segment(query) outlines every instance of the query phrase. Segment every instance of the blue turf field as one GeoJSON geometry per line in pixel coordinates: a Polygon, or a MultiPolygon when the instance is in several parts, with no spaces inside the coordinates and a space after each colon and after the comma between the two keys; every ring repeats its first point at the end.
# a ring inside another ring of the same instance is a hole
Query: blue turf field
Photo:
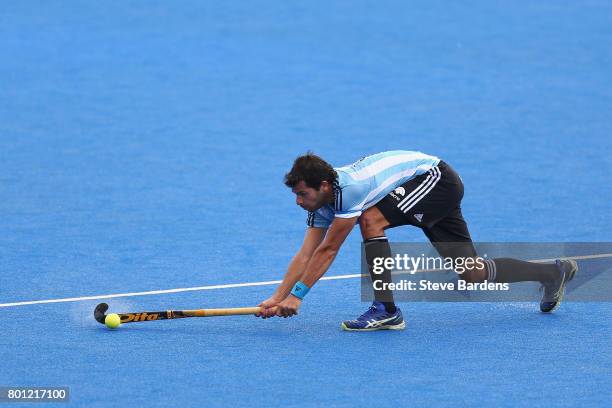
{"type": "MultiPolygon", "coordinates": [[[[0,12],[0,304],[280,279],[304,232],[305,216],[281,181],[295,156],[311,149],[340,166],[367,154],[391,149],[421,150],[441,157],[460,171],[467,188],[462,208],[477,241],[612,241],[612,141],[612,3],[605,1],[481,1],[458,2],[161,2],[13,2],[0,12]]],[[[612,404],[611,303],[566,303],[554,315],[540,315],[535,304],[402,303],[408,326],[405,332],[350,334],[339,331],[339,322],[363,312],[358,281],[354,279],[320,282],[305,301],[298,318],[261,321],[249,316],[133,324],[111,333],[90,316],[97,300],[0,307],[0,385],[70,386],[72,406],[433,406],[603,406],[612,404]]],[[[257,286],[109,299],[113,311],[252,306],[270,295],[275,286],[257,286]]],[[[359,272],[360,234],[355,230],[327,275],[353,274],[359,272]]],[[[419,230],[406,228],[389,233],[394,241],[424,241],[419,230]]]]}

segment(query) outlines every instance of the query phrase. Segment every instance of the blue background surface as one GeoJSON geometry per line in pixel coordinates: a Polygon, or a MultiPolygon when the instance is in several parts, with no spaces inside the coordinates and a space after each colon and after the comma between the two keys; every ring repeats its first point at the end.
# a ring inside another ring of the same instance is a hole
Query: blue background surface
{"type": "MultiPolygon", "coordinates": [[[[393,149],[419,150],[440,156],[459,171],[467,187],[462,209],[476,241],[611,241],[612,157],[612,3],[605,1],[585,1],[568,4],[551,1],[283,2],[17,2],[0,9],[0,257],[0,303],[280,279],[302,238],[306,218],[281,180],[294,158],[309,149],[342,166],[370,153],[393,149]]],[[[338,324],[363,312],[358,279],[321,282],[309,295],[298,318],[261,321],[247,316],[128,325],[111,333],[90,317],[97,300],[1,308],[0,385],[70,385],[73,406],[274,406],[287,405],[382,406],[403,405],[591,406],[611,404],[611,308],[609,303],[567,303],[553,315],[539,315],[536,304],[403,304],[408,329],[400,333],[343,334],[338,324]]],[[[247,306],[256,304],[272,293],[272,286],[110,299],[111,311],[247,306]]],[[[359,273],[359,232],[355,230],[327,275],[359,273]]],[[[421,231],[404,227],[388,233],[393,241],[424,241],[421,231]]]]}

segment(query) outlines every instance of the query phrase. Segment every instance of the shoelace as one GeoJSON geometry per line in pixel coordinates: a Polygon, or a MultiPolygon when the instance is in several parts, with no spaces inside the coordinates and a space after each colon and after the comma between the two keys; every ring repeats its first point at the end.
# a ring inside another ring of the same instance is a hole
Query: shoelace
{"type": "Polygon", "coordinates": [[[361,315],[357,320],[367,320],[367,319],[371,313],[375,312],[377,310],[376,306],[372,305],[373,306],[370,306],[368,310],[361,315]]]}

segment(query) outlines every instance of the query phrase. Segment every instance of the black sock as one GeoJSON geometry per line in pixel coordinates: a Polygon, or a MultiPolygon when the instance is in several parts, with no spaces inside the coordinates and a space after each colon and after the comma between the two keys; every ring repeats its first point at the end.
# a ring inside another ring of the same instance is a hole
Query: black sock
{"type": "Polygon", "coordinates": [[[504,283],[527,281],[538,281],[542,283],[553,280],[558,276],[559,272],[555,264],[546,264],[530,262],[509,258],[497,258],[493,260],[486,260],[485,263],[487,267],[488,277],[489,281],[504,283]]]}
{"type": "Polygon", "coordinates": [[[395,313],[396,311],[396,307],[394,302],[380,302],[385,306],[385,310],[389,313],[395,313]]]}
{"type": "MultiPolygon", "coordinates": [[[[364,241],[365,253],[369,271],[372,281],[379,280],[385,283],[392,283],[391,270],[384,268],[383,274],[374,274],[373,271],[374,258],[391,258],[391,252],[390,247],[386,237],[382,236],[368,239],[364,241]]],[[[387,312],[391,313],[395,313],[396,309],[394,302],[392,290],[374,290],[374,296],[375,300],[383,303],[387,312]]]]}

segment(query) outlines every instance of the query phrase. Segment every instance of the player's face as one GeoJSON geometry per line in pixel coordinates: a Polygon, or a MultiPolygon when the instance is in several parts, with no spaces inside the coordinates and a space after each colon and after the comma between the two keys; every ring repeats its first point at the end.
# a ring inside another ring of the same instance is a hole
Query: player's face
{"type": "Polygon", "coordinates": [[[307,186],[304,181],[300,181],[292,190],[296,195],[296,204],[308,211],[314,211],[322,207],[328,201],[329,191],[329,183],[323,182],[319,190],[307,186]]]}

